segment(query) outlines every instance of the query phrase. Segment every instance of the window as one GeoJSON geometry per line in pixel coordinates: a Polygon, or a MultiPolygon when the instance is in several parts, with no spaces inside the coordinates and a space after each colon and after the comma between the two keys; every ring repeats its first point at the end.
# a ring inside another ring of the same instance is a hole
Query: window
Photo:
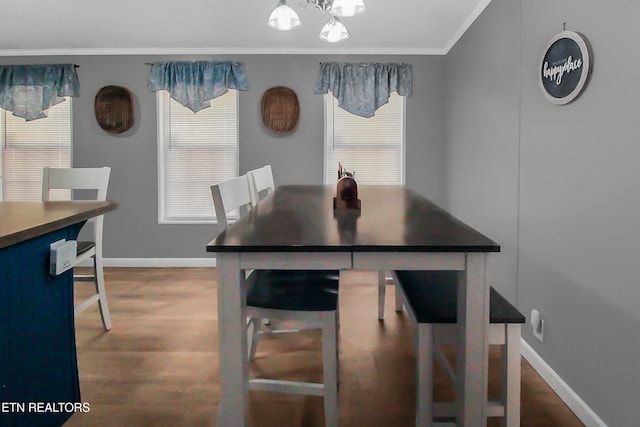
{"type": "Polygon", "coordinates": [[[334,184],[337,178],[337,171],[339,161],[347,171],[355,171],[358,184],[380,184],[385,185],[404,184],[404,140],[405,130],[404,109],[405,99],[393,92],[388,103],[377,110],[375,116],[370,118],[365,118],[354,115],[338,107],[338,100],[330,93],[325,96],[325,169],[324,178],[325,184],[334,184]]]}
{"type": "MultiPolygon", "coordinates": [[[[47,166],[52,167],[71,167],[71,150],[72,128],[71,118],[72,102],[70,97],[66,97],[65,101],[51,107],[48,111],[48,117],[27,122],[23,119],[12,115],[10,111],[0,109],[0,140],[2,144],[1,154],[0,171],[1,200],[9,201],[16,200],[42,200],[42,169],[47,166]]],[[[51,199],[69,199],[70,194],[69,190],[56,190],[51,192],[51,199]]]]}
{"type": "Polygon", "coordinates": [[[222,181],[238,176],[238,152],[237,91],[230,90],[226,94],[211,101],[212,106],[195,113],[173,100],[167,91],[157,91],[158,115],[158,158],[159,180],[159,223],[215,223],[215,212],[211,195],[210,186],[222,181]]]}

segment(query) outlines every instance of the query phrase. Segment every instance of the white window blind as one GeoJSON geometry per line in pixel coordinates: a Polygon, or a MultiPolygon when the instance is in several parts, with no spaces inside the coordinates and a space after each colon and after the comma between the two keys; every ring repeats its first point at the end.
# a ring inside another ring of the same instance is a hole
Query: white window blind
{"type": "Polygon", "coordinates": [[[404,139],[405,131],[404,108],[404,98],[393,92],[388,103],[376,111],[375,117],[365,118],[354,115],[338,107],[338,100],[330,93],[325,96],[326,113],[325,122],[325,184],[332,184],[336,182],[339,162],[347,171],[355,171],[356,179],[359,184],[398,185],[404,184],[404,139]]]}
{"type": "Polygon", "coordinates": [[[211,101],[212,106],[195,113],[173,100],[167,91],[157,91],[158,110],[159,184],[159,223],[186,223],[215,222],[215,213],[210,189],[211,185],[238,176],[238,132],[237,109],[237,91],[231,90],[226,94],[211,101]]]}
{"type": "MultiPolygon", "coordinates": [[[[15,200],[42,200],[42,172],[44,167],[71,167],[71,149],[72,127],[71,119],[72,103],[71,98],[66,97],[64,101],[50,108],[48,112],[48,117],[31,121],[14,116],[8,111],[0,109],[0,137],[2,144],[1,166],[2,200],[8,201],[15,200]]],[[[52,190],[49,197],[54,200],[68,200],[70,196],[70,190],[52,190]]]]}

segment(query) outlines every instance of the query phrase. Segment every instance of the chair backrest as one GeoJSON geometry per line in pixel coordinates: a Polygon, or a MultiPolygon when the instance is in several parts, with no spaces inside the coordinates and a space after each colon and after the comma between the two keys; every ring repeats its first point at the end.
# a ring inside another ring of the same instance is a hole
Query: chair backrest
{"type": "Polygon", "coordinates": [[[247,172],[253,205],[256,205],[260,199],[260,194],[266,190],[267,194],[273,191],[275,187],[271,166],[269,165],[264,166],[264,167],[247,172]]]}
{"type": "MultiPolygon", "coordinates": [[[[95,200],[102,201],[106,200],[111,167],[89,168],[51,168],[45,167],[43,170],[42,193],[42,201],[49,201],[50,190],[57,189],[82,190],[97,190],[97,194],[95,200]]],[[[105,216],[101,215],[93,219],[95,223],[93,231],[96,248],[96,252],[102,252],[103,221],[105,216]]]]}
{"type": "Polygon", "coordinates": [[[252,199],[249,186],[249,181],[247,175],[243,175],[236,178],[221,182],[218,184],[211,186],[211,190],[218,226],[218,232],[220,233],[228,227],[227,213],[237,209],[240,211],[243,207],[251,208],[252,204],[252,199]]]}
{"type": "Polygon", "coordinates": [[[43,170],[42,193],[42,200],[49,201],[49,190],[56,189],[83,190],[97,190],[97,195],[95,200],[102,201],[106,200],[108,186],[111,169],[109,167],[93,168],[51,168],[45,167],[43,170]]]}

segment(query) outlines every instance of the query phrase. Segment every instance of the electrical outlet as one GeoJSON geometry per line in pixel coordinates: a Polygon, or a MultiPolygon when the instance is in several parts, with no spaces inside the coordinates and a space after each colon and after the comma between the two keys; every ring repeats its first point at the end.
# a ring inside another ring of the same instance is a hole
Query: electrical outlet
{"type": "Polygon", "coordinates": [[[533,333],[534,337],[538,339],[540,342],[544,342],[544,320],[541,315],[539,311],[534,308],[531,313],[530,322],[533,329],[533,333]]]}
{"type": "Polygon", "coordinates": [[[75,262],[77,250],[77,241],[67,241],[63,239],[50,244],[50,275],[59,275],[72,268],[75,262]]]}

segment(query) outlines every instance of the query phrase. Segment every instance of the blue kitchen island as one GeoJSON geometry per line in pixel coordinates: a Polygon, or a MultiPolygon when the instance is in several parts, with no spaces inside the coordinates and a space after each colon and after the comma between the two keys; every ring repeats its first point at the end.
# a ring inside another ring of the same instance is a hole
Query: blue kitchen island
{"type": "Polygon", "coordinates": [[[50,244],[62,239],[75,240],[86,220],[116,208],[116,203],[101,201],[65,201],[61,202],[0,202],[0,427],[50,427],[62,425],[73,413],[84,409],[80,397],[75,341],[73,286],[73,269],[56,276],[49,273],[50,244]]]}

